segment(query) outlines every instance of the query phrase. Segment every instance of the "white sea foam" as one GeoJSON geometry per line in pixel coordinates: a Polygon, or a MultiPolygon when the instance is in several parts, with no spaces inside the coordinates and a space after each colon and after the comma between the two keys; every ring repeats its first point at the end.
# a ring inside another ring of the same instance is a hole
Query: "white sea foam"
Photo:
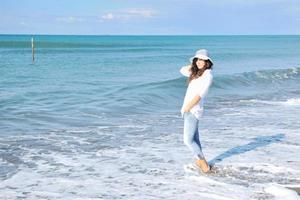
{"type": "Polygon", "coordinates": [[[248,103],[254,104],[252,103],[256,104],[259,103],[261,104],[276,105],[294,106],[300,106],[300,98],[291,98],[284,101],[268,101],[255,99],[245,100],[240,100],[241,103],[245,103],[250,104],[248,103]]]}
{"type": "Polygon", "coordinates": [[[102,150],[98,150],[96,153],[97,156],[102,157],[118,157],[122,152],[123,154],[124,150],[114,149],[100,149],[102,150]]]}
{"type": "Polygon", "coordinates": [[[290,172],[293,173],[299,173],[300,171],[293,169],[288,167],[278,166],[268,163],[261,163],[259,164],[254,166],[253,169],[255,170],[264,171],[275,174],[282,173],[290,172]]]}
{"type": "Polygon", "coordinates": [[[266,192],[274,196],[276,200],[299,200],[300,198],[295,191],[291,190],[276,184],[276,185],[267,186],[264,190],[266,192]]]}
{"type": "Polygon", "coordinates": [[[214,180],[205,176],[206,175],[201,175],[197,176],[193,175],[194,176],[188,176],[188,179],[200,182],[200,183],[205,185],[208,184],[222,186],[228,185],[227,184],[217,181],[214,180]]]}
{"type": "MultiPolygon", "coordinates": [[[[18,156],[23,160],[25,164],[19,164],[17,173],[0,183],[1,199],[15,199],[15,197],[35,199],[47,198],[64,199],[91,199],[95,198],[110,199],[193,199],[197,198],[216,199],[241,199],[245,200],[260,199],[268,199],[272,194],[262,190],[272,182],[281,184],[288,183],[295,184],[299,183],[299,146],[296,142],[299,138],[298,129],[287,127],[269,125],[264,123],[260,125],[256,117],[262,116],[263,110],[246,107],[238,108],[237,115],[225,115],[233,111],[227,109],[224,113],[220,110],[213,126],[206,126],[204,117],[201,126],[201,135],[204,152],[208,160],[220,156],[224,159],[216,164],[216,168],[220,169],[220,173],[202,176],[196,173],[188,173],[181,168],[184,164],[193,162],[192,154],[184,145],[182,141],[182,121],[178,121],[177,117],[166,120],[170,123],[156,123],[161,118],[145,123],[145,119],[139,119],[136,123],[118,124],[102,129],[96,127],[74,128],[54,131],[49,134],[14,137],[8,142],[3,141],[5,149],[18,147],[22,154],[18,156]],[[105,137],[110,138],[120,137],[120,142],[110,146],[106,144],[110,140],[100,140],[105,137]],[[253,124],[248,120],[243,125],[243,120],[250,118],[247,114],[256,112],[252,120],[257,120],[253,124]],[[122,143],[123,135],[127,140],[127,144],[122,143]],[[229,123],[228,118],[231,122],[237,119],[239,123],[229,123]],[[87,148],[91,144],[97,148],[87,148]],[[35,163],[32,167],[25,163],[35,163]],[[285,136],[279,138],[281,133],[285,136]],[[287,143],[290,148],[285,148],[287,143]],[[127,136],[132,133],[132,137],[127,136]],[[137,131],[137,135],[133,134],[137,131]]],[[[284,193],[283,200],[292,195],[284,193]]],[[[288,118],[287,122],[294,123],[293,119],[288,118]]]]}
{"type": "Polygon", "coordinates": [[[207,199],[212,200],[239,200],[239,198],[234,198],[232,197],[228,198],[222,195],[220,195],[209,193],[200,193],[199,197],[200,196],[207,199]]]}
{"type": "MultiPolygon", "coordinates": [[[[265,164],[255,164],[249,161],[254,157],[250,155],[247,160],[250,163],[239,163],[237,156],[235,158],[237,162],[230,165],[226,164],[217,164],[225,171],[224,176],[211,175],[181,174],[182,170],[180,162],[185,162],[188,158],[189,153],[183,145],[176,145],[176,139],[171,135],[161,136],[161,142],[156,141],[154,145],[150,140],[140,141],[139,145],[128,147],[121,149],[104,149],[100,151],[92,153],[75,153],[70,155],[60,152],[40,155],[37,151],[28,149],[28,155],[22,158],[27,161],[37,156],[41,156],[41,160],[34,161],[38,166],[33,170],[23,167],[21,167],[19,172],[9,179],[5,180],[0,184],[4,195],[0,196],[9,199],[23,192],[29,198],[34,199],[45,198],[68,199],[90,199],[98,197],[106,199],[123,198],[136,200],[141,198],[148,199],[190,199],[194,198],[221,199],[259,199],[251,196],[256,192],[261,185],[257,187],[251,187],[240,184],[239,179],[252,183],[256,180],[261,181],[260,176],[263,174],[256,174],[262,169],[266,170],[270,167],[269,171],[263,173],[271,180],[281,172],[285,177],[285,171],[279,167],[265,164]],[[98,159],[103,156],[116,156],[116,159],[102,161],[98,159]],[[11,188],[15,188],[16,193],[12,193],[11,188]],[[171,141],[172,137],[175,141],[171,141]]],[[[257,155],[255,159],[261,159],[257,155]]],[[[294,173],[292,170],[288,173],[294,173]]]]}
{"type": "Polygon", "coordinates": [[[292,99],[288,99],[286,102],[286,104],[291,105],[300,105],[300,98],[290,98],[292,99]]]}

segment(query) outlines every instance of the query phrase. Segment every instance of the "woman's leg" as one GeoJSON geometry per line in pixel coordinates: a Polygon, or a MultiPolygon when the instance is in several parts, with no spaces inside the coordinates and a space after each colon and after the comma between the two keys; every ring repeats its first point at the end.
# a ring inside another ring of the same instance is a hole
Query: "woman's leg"
{"type": "Polygon", "coordinates": [[[202,171],[205,172],[205,173],[210,171],[210,168],[203,154],[200,140],[199,136],[198,125],[198,119],[191,113],[185,113],[184,116],[184,142],[193,153],[195,156],[197,160],[196,161],[197,166],[201,168],[202,171]]]}
{"type": "MultiPolygon", "coordinates": [[[[210,170],[210,167],[207,162],[205,158],[204,159],[204,155],[202,159],[197,159],[196,163],[198,166],[199,167],[203,170],[202,171],[206,173],[207,172],[210,170]]],[[[202,149],[200,141],[200,136],[198,128],[197,131],[194,136],[194,138],[195,142],[199,145],[200,149],[202,149]]]]}
{"type": "Polygon", "coordinates": [[[194,136],[194,141],[197,143],[201,150],[202,150],[202,147],[200,141],[200,136],[198,128],[197,128],[195,133],[194,136]]]}
{"type": "Polygon", "coordinates": [[[201,146],[199,138],[198,127],[198,120],[193,114],[189,112],[184,114],[184,135],[183,133],[184,138],[184,142],[193,153],[196,158],[199,159],[204,159],[204,157],[201,146]]]}

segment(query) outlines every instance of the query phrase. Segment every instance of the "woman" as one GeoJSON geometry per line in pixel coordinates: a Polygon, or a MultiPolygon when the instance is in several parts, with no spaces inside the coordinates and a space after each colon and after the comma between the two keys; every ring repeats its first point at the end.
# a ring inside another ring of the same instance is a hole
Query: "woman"
{"type": "Polygon", "coordinates": [[[191,65],[182,67],[180,71],[183,75],[188,77],[188,86],[181,111],[181,113],[184,119],[184,142],[193,153],[196,159],[196,165],[205,173],[210,172],[211,168],[208,164],[203,154],[199,135],[198,128],[198,123],[203,113],[203,109],[204,99],[212,82],[213,78],[211,71],[213,64],[211,59],[206,49],[201,49],[196,52],[194,57],[190,58],[191,65]]]}

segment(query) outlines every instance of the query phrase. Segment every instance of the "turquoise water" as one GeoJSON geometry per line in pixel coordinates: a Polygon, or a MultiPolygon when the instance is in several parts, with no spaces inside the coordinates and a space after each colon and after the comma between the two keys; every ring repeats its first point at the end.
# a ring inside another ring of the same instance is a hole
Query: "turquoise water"
{"type": "MultiPolygon", "coordinates": [[[[179,109],[185,89],[184,78],[180,76],[178,71],[180,67],[188,63],[188,58],[192,56],[197,48],[206,48],[210,50],[215,64],[214,68],[215,80],[213,88],[214,96],[230,93],[240,97],[253,98],[260,94],[264,100],[294,98],[294,93],[298,93],[299,71],[300,40],[299,36],[137,36],[34,36],[36,43],[36,61],[32,65],[30,44],[31,36],[24,36],[2,35],[0,39],[1,71],[1,107],[5,123],[14,123],[13,119],[21,113],[20,118],[15,119],[22,125],[27,126],[31,117],[41,119],[40,113],[48,113],[44,120],[36,122],[40,128],[45,127],[53,123],[60,123],[72,126],[85,119],[79,114],[92,111],[98,115],[107,114],[112,116],[119,113],[129,114],[137,112],[145,114],[159,112],[172,111],[176,113],[179,109]],[[31,112],[30,116],[22,117],[22,113],[28,115],[27,111],[31,112]],[[68,120],[69,116],[74,117],[78,115],[78,118],[68,120]],[[267,87],[270,94],[263,94],[267,87]],[[279,95],[283,89],[285,96],[279,95]],[[67,120],[61,116],[66,115],[67,120]]],[[[5,132],[16,131],[11,127],[5,127],[5,132]]],[[[90,119],[82,124],[99,122],[90,119]]],[[[35,131],[31,123],[28,132],[35,131]]],[[[18,133],[24,133],[22,129],[18,133]]]]}
{"type": "MultiPolygon", "coordinates": [[[[158,169],[164,178],[169,179],[166,170],[171,166],[180,166],[181,162],[191,158],[181,141],[182,123],[180,116],[180,109],[186,89],[185,78],[179,74],[180,67],[187,64],[189,59],[198,48],[208,49],[214,62],[214,81],[206,101],[205,113],[201,127],[206,135],[203,136],[206,153],[211,159],[226,150],[238,146],[260,136],[284,135],[282,143],[276,145],[292,145],[291,150],[284,152],[277,152],[274,146],[273,159],[281,157],[283,165],[294,170],[299,170],[299,157],[290,158],[299,150],[300,144],[292,141],[299,140],[299,125],[298,121],[300,100],[300,36],[86,36],[0,35],[0,157],[0,177],[3,182],[0,188],[2,194],[14,197],[14,192],[25,192],[24,197],[37,198],[37,194],[29,191],[42,186],[46,192],[59,193],[59,189],[51,183],[51,177],[55,177],[60,181],[71,178],[75,173],[77,177],[96,177],[95,182],[83,183],[75,182],[76,187],[81,184],[84,193],[73,193],[66,188],[66,195],[72,198],[85,196],[90,197],[97,194],[107,199],[121,198],[123,193],[127,195],[136,189],[136,198],[144,195],[145,188],[141,182],[133,180],[137,186],[128,186],[128,190],[109,196],[111,187],[117,187],[121,183],[109,181],[114,177],[123,176],[125,185],[132,174],[139,175],[139,178],[151,180],[148,169],[159,159],[168,164],[158,169]],[[36,52],[36,61],[31,63],[31,37],[35,38],[36,52]],[[90,184],[98,184],[104,188],[98,192],[88,190],[90,184]],[[139,161],[141,157],[148,159],[145,171],[139,161]],[[9,182],[27,177],[23,184],[19,185],[9,182]],[[36,173],[45,178],[43,182],[33,178],[36,173]],[[148,154],[151,149],[158,148],[156,154],[148,154]],[[290,152],[289,159],[283,159],[282,155],[290,152]],[[109,172],[106,168],[116,168],[120,171],[109,172]],[[171,151],[172,156],[158,152],[171,151]],[[83,163],[81,167],[72,162],[83,163]],[[228,142],[224,144],[219,137],[228,142]],[[139,149],[141,142],[144,148],[139,149]],[[174,146],[178,146],[178,150],[174,150],[174,146]],[[92,170],[89,175],[87,168],[92,170]],[[125,158],[121,160],[116,155],[125,158]]],[[[277,180],[277,175],[272,172],[264,174],[266,180],[282,183],[300,183],[300,181],[287,178],[290,174],[283,180],[277,180]]],[[[221,180],[232,186],[228,188],[242,187],[244,181],[249,181],[254,184],[261,182],[260,176],[253,180],[241,180],[238,184],[230,179],[221,180]]],[[[255,187],[245,195],[255,195],[254,199],[266,195],[255,187]]],[[[257,162],[267,160],[259,149],[253,149],[257,162]]],[[[255,166],[251,158],[245,160],[234,158],[248,166],[255,166]]],[[[181,169],[174,168],[180,172],[171,175],[178,179],[182,178],[181,169]]],[[[160,198],[168,197],[169,193],[162,189],[160,198]]],[[[232,194],[245,199],[247,196],[232,194]]],[[[52,198],[50,193],[45,193],[46,197],[52,198]]],[[[263,141],[262,146],[270,144],[263,141]]],[[[242,150],[241,155],[246,152],[242,150]]]]}

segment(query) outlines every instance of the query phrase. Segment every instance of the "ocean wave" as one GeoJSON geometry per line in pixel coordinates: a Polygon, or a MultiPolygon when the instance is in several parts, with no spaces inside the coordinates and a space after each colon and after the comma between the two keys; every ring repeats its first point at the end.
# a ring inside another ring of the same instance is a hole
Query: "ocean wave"
{"type": "Polygon", "coordinates": [[[282,69],[262,70],[258,71],[246,72],[238,74],[228,75],[223,75],[217,76],[215,77],[213,87],[223,89],[234,87],[243,86],[254,86],[258,84],[263,84],[268,85],[266,84],[282,83],[282,82],[294,79],[299,79],[300,77],[299,73],[300,69],[299,67],[295,67],[293,68],[282,69]]]}
{"type": "MultiPolygon", "coordinates": [[[[245,90],[248,96],[250,88],[255,90],[254,95],[260,91],[264,91],[268,87],[268,92],[277,92],[279,87],[285,87],[285,81],[294,80],[299,81],[299,68],[288,68],[290,69],[267,70],[256,71],[230,75],[218,75],[214,77],[214,81],[211,89],[214,90],[211,95],[221,95],[225,92],[232,92],[244,94],[245,90]],[[275,84],[273,83],[278,83],[277,86],[272,89],[275,84]],[[272,90],[275,88],[275,91],[272,90]]],[[[112,92],[113,99],[120,103],[121,102],[125,104],[131,102],[133,103],[137,101],[149,105],[160,103],[164,105],[181,99],[185,92],[187,85],[185,76],[172,79],[141,84],[137,84],[123,87],[113,91],[112,92]]],[[[299,99],[291,99],[288,101],[282,103],[289,105],[295,105],[299,104],[299,99]]]]}
{"type": "MultiPolygon", "coordinates": [[[[267,70],[255,71],[229,75],[215,75],[211,91],[209,94],[211,99],[222,97],[236,101],[240,101],[244,97],[252,99],[253,100],[244,100],[250,103],[256,103],[288,105],[300,105],[300,100],[292,94],[287,101],[278,102],[274,102],[271,100],[275,94],[281,93],[285,89],[285,93],[290,93],[286,89],[292,85],[292,91],[294,91],[294,81],[299,82],[299,68],[288,68],[290,69],[267,70]],[[263,94],[264,98],[262,99],[267,101],[256,100],[257,94],[263,94]]],[[[115,90],[108,94],[115,104],[121,105],[123,107],[128,107],[132,106],[135,108],[141,104],[148,106],[142,108],[150,110],[159,107],[166,109],[171,106],[177,105],[180,106],[182,97],[184,96],[187,85],[185,77],[177,77],[177,78],[166,80],[141,84],[136,84],[123,87],[115,90]]]]}
{"type": "MultiPolygon", "coordinates": [[[[218,75],[214,76],[213,86],[211,87],[221,89],[230,89],[233,87],[240,87],[255,86],[258,84],[266,84],[281,83],[285,81],[292,80],[299,80],[300,76],[299,72],[300,68],[295,67],[295,68],[282,69],[266,70],[255,71],[229,75],[218,75]]],[[[163,89],[167,91],[174,89],[183,89],[187,87],[186,80],[185,76],[177,78],[155,82],[152,82],[143,84],[133,85],[121,88],[119,92],[138,90],[144,90],[159,89],[163,89]]]]}

